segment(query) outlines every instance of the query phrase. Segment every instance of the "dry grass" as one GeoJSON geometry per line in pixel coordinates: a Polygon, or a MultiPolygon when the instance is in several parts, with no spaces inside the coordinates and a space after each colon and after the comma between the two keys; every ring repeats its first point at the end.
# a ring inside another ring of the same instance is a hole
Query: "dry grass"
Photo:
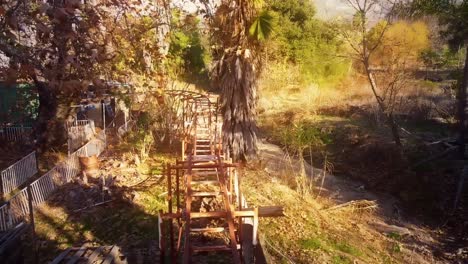
{"type": "Polygon", "coordinates": [[[326,84],[310,83],[303,79],[298,69],[291,67],[275,67],[266,70],[260,81],[260,102],[259,100],[260,111],[272,114],[289,110],[299,110],[315,114],[322,108],[334,107],[338,105],[359,103],[360,104],[368,103],[373,99],[371,91],[362,85],[365,85],[363,78],[349,77],[340,84],[326,84]]]}
{"type": "MultiPolygon", "coordinates": [[[[368,209],[351,211],[348,206],[334,210],[326,209],[335,205],[328,199],[314,199],[310,197],[304,197],[286,185],[273,179],[265,171],[250,170],[243,181],[243,188],[249,204],[260,205],[282,205],[285,209],[285,217],[279,218],[269,218],[261,219],[260,228],[262,242],[271,259],[271,263],[402,263],[400,253],[393,250],[393,242],[383,235],[373,230],[367,225],[367,221],[374,216],[372,208],[376,205],[371,202],[364,202],[368,209]]],[[[362,201],[356,204],[363,205],[362,201]]]]}
{"type": "MultiPolygon", "coordinates": [[[[377,112],[376,101],[365,76],[355,74],[347,77],[339,82],[330,84],[320,82],[312,83],[306,80],[294,66],[288,67],[280,67],[276,66],[265,70],[260,81],[260,91],[259,110],[261,115],[268,116],[289,111],[298,112],[305,116],[334,113],[340,115],[352,108],[364,109],[369,112],[377,112]]],[[[448,83],[440,84],[417,80],[407,79],[404,84],[395,103],[396,113],[402,115],[410,115],[416,118],[426,119],[441,116],[447,118],[454,112],[452,108],[454,97],[448,83]]],[[[378,91],[381,95],[382,91],[378,91]]]]}

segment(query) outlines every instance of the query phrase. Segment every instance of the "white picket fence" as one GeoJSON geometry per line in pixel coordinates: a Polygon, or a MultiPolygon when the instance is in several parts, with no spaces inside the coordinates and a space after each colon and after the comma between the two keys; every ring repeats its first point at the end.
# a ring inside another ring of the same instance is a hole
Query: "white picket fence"
{"type": "Polygon", "coordinates": [[[93,120],[74,120],[76,121],[66,123],[68,138],[67,145],[68,143],[68,152],[71,153],[82,146],[87,142],[94,136],[95,132],[95,126],[93,120]]]}
{"type": "Polygon", "coordinates": [[[83,156],[90,156],[95,155],[99,156],[103,151],[105,147],[105,136],[102,131],[98,136],[90,141],[71,155],[64,161],[58,164],[49,171],[16,194],[8,201],[0,207],[0,231],[5,231],[15,226],[22,221],[29,212],[28,199],[29,197],[27,188],[30,188],[32,198],[32,202],[34,207],[39,205],[46,201],[54,191],[61,186],[71,181],[79,174],[81,170],[78,157],[83,156]]]}
{"type": "Polygon", "coordinates": [[[38,172],[37,167],[36,156],[36,152],[32,152],[15,163],[9,167],[0,172],[1,183],[2,191],[1,189],[3,195],[9,194],[12,191],[16,189],[28,179],[34,175],[38,172]]]}
{"type": "Polygon", "coordinates": [[[4,127],[0,127],[0,139],[7,140],[7,141],[24,142],[31,141],[32,135],[32,127],[18,126],[2,126],[4,127]]]}

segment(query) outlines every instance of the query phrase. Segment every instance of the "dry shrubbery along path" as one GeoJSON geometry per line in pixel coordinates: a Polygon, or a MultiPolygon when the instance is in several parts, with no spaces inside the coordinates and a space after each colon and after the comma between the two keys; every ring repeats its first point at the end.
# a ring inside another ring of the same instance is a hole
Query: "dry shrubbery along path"
{"type": "MultiPolygon", "coordinates": [[[[411,253],[406,260],[404,254],[408,248],[423,255],[422,260],[415,256],[414,263],[439,261],[448,263],[466,260],[467,256],[463,252],[463,223],[449,216],[447,208],[453,208],[453,200],[461,164],[448,155],[428,162],[423,161],[454,146],[443,143],[445,138],[454,137],[453,129],[455,124],[453,119],[455,99],[452,93],[446,89],[447,82],[435,83],[414,79],[401,92],[401,99],[394,111],[402,131],[403,148],[396,147],[386,125],[375,106],[375,100],[367,87],[366,80],[354,75],[337,84],[324,84],[302,85],[300,81],[283,83],[270,74],[263,77],[260,104],[260,129],[267,142],[279,144],[286,152],[286,156],[297,157],[300,149],[305,160],[318,168],[328,167],[335,176],[324,180],[328,190],[325,196],[339,203],[362,199],[377,200],[380,209],[372,213],[370,219],[379,224],[366,226],[369,231],[390,235],[384,236],[382,240],[399,240],[393,250],[400,251],[389,258],[399,263],[406,263],[411,260],[411,253]],[[412,236],[396,234],[388,231],[387,225],[401,226],[412,231],[412,236]],[[376,192],[368,198],[367,189],[376,192]],[[448,218],[449,226],[443,225],[448,218]]],[[[290,187],[297,189],[295,177],[290,173],[282,179],[290,187]]],[[[315,183],[313,193],[325,192],[318,187],[323,183],[319,180],[315,183]]],[[[296,174],[302,171],[298,164],[296,174]]],[[[356,228],[349,227],[350,234],[356,228]]],[[[285,76],[296,76],[292,73],[285,76]]],[[[365,222],[365,218],[358,218],[365,222]]]]}

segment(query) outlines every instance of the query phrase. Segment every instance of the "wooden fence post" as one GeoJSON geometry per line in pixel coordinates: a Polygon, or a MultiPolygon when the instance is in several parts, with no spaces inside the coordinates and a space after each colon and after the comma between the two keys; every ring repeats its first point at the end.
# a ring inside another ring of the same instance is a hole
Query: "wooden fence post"
{"type": "Polygon", "coordinates": [[[2,200],[5,198],[4,194],[5,196],[3,185],[3,175],[1,171],[0,174],[0,196],[1,194],[0,200],[2,200]]]}

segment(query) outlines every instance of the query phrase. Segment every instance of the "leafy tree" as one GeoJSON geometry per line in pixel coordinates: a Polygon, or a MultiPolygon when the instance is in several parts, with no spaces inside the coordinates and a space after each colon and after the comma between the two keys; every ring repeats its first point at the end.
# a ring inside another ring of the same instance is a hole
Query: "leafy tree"
{"type": "MultiPolygon", "coordinates": [[[[93,83],[98,87],[105,88],[105,83],[99,80],[102,76],[119,77],[114,75],[121,65],[142,66],[140,58],[147,58],[141,50],[145,51],[146,45],[137,46],[130,41],[125,41],[128,37],[129,29],[128,25],[136,14],[155,18],[151,21],[139,21],[143,25],[150,25],[152,29],[157,26],[161,8],[167,7],[166,1],[157,1],[159,5],[145,5],[137,1],[128,1],[118,0],[110,2],[106,1],[46,1],[4,0],[0,9],[0,52],[9,59],[8,70],[3,72],[3,78],[11,82],[18,80],[33,81],[37,88],[40,102],[37,130],[39,137],[39,144],[56,139],[48,132],[57,131],[62,131],[62,121],[65,116],[67,107],[70,101],[77,97],[82,90],[86,89],[89,83],[93,83]],[[129,52],[129,46],[138,47],[129,52]],[[115,62],[122,62],[116,66],[115,62]]],[[[129,36],[136,37],[133,33],[141,29],[138,25],[129,36]]]]}
{"type": "Polygon", "coordinates": [[[373,27],[370,27],[370,17],[375,16],[384,10],[388,9],[387,13],[392,14],[395,6],[393,2],[380,1],[376,0],[347,0],[347,2],[356,12],[351,23],[349,28],[341,31],[343,38],[347,41],[350,51],[350,56],[356,61],[361,64],[368,79],[369,84],[380,111],[385,117],[387,125],[390,127],[394,141],[397,146],[401,146],[401,142],[399,128],[395,120],[393,111],[394,109],[394,103],[397,97],[399,91],[405,82],[405,72],[398,64],[402,61],[398,58],[385,67],[387,71],[379,84],[372,62],[372,58],[379,50],[384,48],[382,45],[390,26],[388,22],[382,21],[373,27]]]}
{"type": "Polygon", "coordinates": [[[168,71],[170,76],[174,78],[181,78],[191,83],[207,82],[208,77],[207,66],[211,59],[205,48],[207,46],[206,41],[201,34],[199,18],[191,14],[186,14],[178,9],[173,10],[170,37],[170,46],[168,56],[168,71]]]}
{"type": "MultiPolygon", "coordinates": [[[[417,66],[419,62],[420,54],[429,47],[429,30],[424,22],[417,21],[412,23],[404,21],[397,21],[396,23],[389,25],[381,40],[381,42],[371,57],[372,65],[389,65],[387,64],[397,65],[400,67],[412,67],[417,66]]],[[[374,32],[377,38],[383,28],[382,27],[374,32]]],[[[384,24],[388,22],[380,22],[384,24]]],[[[374,41],[378,41],[376,38],[374,41]]]]}
{"type": "Polygon", "coordinates": [[[338,78],[346,73],[349,67],[349,60],[336,56],[336,54],[341,52],[344,47],[343,42],[337,33],[334,29],[336,25],[332,22],[327,22],[319,20],[314,17],[316,12],[312,1],[294,0],[266,0],[266,6],[273,18],[273,31],[271,39],[266,44],[266,51],[269,61],[277,63],[291,63],[299,66],[303,75],[307,77],[311,81],[316,82],[323,78],[338,78]]]}

